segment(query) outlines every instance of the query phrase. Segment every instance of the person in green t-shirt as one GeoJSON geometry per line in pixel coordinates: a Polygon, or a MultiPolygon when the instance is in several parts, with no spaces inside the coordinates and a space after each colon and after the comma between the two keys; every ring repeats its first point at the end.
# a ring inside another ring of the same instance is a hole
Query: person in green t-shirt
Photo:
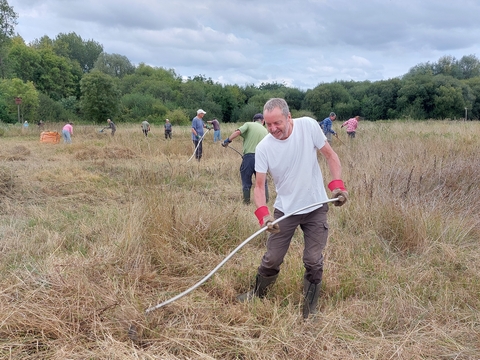
{"type": "MultiPolygon", "coordinates": [[[[255,150],[258,143],[269,133],[263,125],[264,119],[263,114],[259,113],[253,117],[253,122],[248,122],[237,129],[227,138],[223,141],[222,146],[225,147],[240,135],[243,139],[243,159],[240,168],[240,173],[242,182],[243,200],[244,204],[250,204],[250,195],[252,184],[252,175],[255,175],[255,150]]],[[[265,189],[267,200],[268,202],[268,187],[266,182],[265,184],[265,189]]]]}

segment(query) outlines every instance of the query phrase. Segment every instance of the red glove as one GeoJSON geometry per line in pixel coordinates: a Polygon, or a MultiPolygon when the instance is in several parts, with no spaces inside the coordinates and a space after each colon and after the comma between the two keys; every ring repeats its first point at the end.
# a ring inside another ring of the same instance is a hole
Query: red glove
{"type": "Polygon", "coordinates": [[[332,195],[335,199],[336,196],[339,200],[335,201],[333,204],[336,206],[340,206],[344,205],[347,200],[348,196],[348,193],[346,189],[342,180],[338,179],[331,181],[328,185],[329,190],[332,191],[332,195]]]}
{"type": "Polygon", "coordinates": [[[255,212],[255,214],[259,222],[260,226],[266,225],[267,226],[267,230],[265,231],[272,233],[272,234],[280,232],[280,229],[278,224],[272,224],[274,221],[274,219],[270,214],[267,206],[260,206],[255,212]]]}

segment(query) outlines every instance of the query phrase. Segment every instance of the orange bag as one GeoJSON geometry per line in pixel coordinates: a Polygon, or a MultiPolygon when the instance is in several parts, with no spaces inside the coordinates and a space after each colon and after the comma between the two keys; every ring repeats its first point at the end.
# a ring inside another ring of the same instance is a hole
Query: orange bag
{"type": "Polygon", "coordinates": [[[45,131],[40,133],[40,142],[58,144],[60,141],[61,136],[60,135],[58,132],[49,131],[45,131]]]}

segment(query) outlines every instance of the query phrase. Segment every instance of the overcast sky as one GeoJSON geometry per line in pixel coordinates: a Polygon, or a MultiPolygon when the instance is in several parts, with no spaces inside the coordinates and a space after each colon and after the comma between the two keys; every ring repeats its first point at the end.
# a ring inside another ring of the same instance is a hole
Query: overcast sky
{"type": "Polygon", "coordinates": [[[328,83],[335,80],[374,81],[401,76],[418,63],[435,62],[444,55],[451,55],[459,59],[465,55],[474,55],[480,58],[480,0],[474,0],[207,0],[7,0],[19,17],[16,31],[27,43],[46,35],[53,39],[60,33],[74,32],[85,40],[93,40],[103,45],[105,53],[125,55],[135,66],[142,62],[152,66],[173,69],[179,76],[190,77],[201,74],[223,84],[259,85],[263,82],[276,82],[303,89],[311,89],[323,82],[328,83]]]}

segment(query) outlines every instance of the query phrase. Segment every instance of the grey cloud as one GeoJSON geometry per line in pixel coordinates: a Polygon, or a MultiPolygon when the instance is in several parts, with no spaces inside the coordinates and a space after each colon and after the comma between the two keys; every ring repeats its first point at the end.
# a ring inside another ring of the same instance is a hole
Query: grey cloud
{"type": "Polygon", "coordinates": [[[47,0],[43,1],[25,0],[8,1],[20,15],[17,31],[28,41],[47,35],[54,38],[58,33],[74,32],[86,39],[92,39],[102,44],[106,52],[124,55],[136,64],[142,62],[155,66],[175,69],[179,75],[190,76],[201,74],[223,83],[242,81],[258,84],[269,80],[284,82],[303,88],[312,87],[321,82],[345,79],[350,80],[376,80],[403,75],[411,67],[421,62],[436,61],[443,55],[460,56],[480,53],[478,42],[480,26],[473,14],[480,14],[480,4],[475,1],[418,0],[295,0],[281,3],[271,0],[258,1],[248,0],[204,1],[178,0],[170,2],[151,0],[137,1],[113,0],[47,0]]]}

